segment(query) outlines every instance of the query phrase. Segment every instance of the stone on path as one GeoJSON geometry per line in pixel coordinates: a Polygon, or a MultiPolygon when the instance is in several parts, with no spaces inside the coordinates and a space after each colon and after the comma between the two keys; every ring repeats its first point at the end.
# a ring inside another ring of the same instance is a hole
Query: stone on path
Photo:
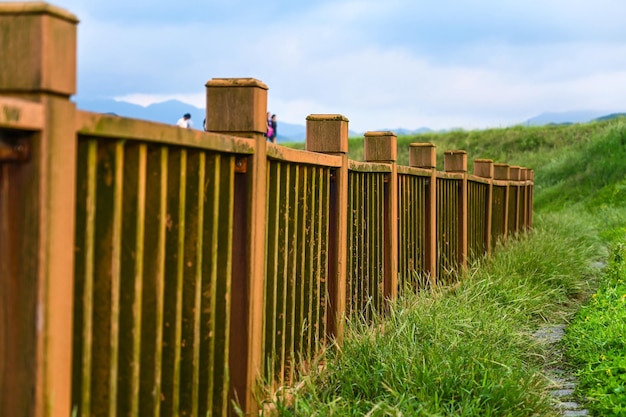
{"type": "MultiPolygon", "coordinates": [[[[581,408],[578,403],[572,400],[572,398],[577,382],[574,376],[569,374],[565,370],[558,368],[544,370],[554,386],[554,390],[550,392],[556,401],[556,406],[562,410],[565,417],[589,416],[589,411],[581,408]]],[[[532,336],[541,343],[552,345],[557,343],[565,336],[565,325],[551,325],[540,328],[532,336]]]]}

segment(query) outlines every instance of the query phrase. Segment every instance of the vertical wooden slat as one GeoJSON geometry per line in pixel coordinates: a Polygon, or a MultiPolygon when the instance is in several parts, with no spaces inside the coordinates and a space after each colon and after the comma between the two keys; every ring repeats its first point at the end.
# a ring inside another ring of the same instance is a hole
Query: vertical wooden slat
{"type": "Polygon", "coordinates": [[[363,251],[362,255],[363,267],[363,275],[356,278],[362,282],[362,289],[361,296],[362,302],[361,309],[362,313],[367,321],[370,317],[370,313],[373,301],[372,294],[372,284],[374,279],[372,260],[372,249],[371,234],[375,232],[374,227],[368,228],[372,214],[372,206],[374,202],[372,190],[372,176],[359,173],[362,181],[362,192],[360,196],[361,202],[364,208],[362,213],[361,236],[363,243],[363,251]]]}
{"type": "MultiPolygon", "coordinates": [[[[314,253],[313,294],[312,292],[313,325],[311,338],[312,344],[312,352],[316,353],[323,339],[320,335],[325,334],[325,327],[326,323],[324,313],[328,302],[327,295],[325,291],[325,284],[328,278],[328,265],[325,261],[325,248],[322,241],[317,241],[315,245],[314,253]]],[[[324,235],[329,232],[324,227],[324,214],[326,213],[328,200],[324,197],[324,184],[329,185],[328,178],[324,176],[319,170],[316,182],[318,190],[316,193],[316,217],[314,223],[314,229],[317,236],[324,235]]]]}
{"type": "Polygon", "coordinates": [[[146,192],[144,240],[144,272],[142,314],[142,327],[139,404],[139,415],[155,417],[160,416],[161,393],[162,343],[164,312],[164,299],[166,232],[168,225],[167,203],[168,189],[168,148],[164,146],[152,146],[148,148],[147,157],[146,192]]]}
{"type": "MultiPolygon", "coordinates": [[[[312,352],[317,353],[325,334],[325,325],[326,323],[324,313],[326,307],[327,297],[325,283],[327,279],[327,264],[325,261],[325,249],[321,241],[317,241],[315,246],[314,255],[314,269],[313,278],[312,309],[313,325],[311,338],[312,344],[312,352]]],[[[324,215],[328,207],[324,201],[323,183],[327,182],[321,172],[318,172],[316,199],[316,214],[314,230],[317,236],[324,236],[324,215]]]]}
{"type": "Polygon", "coordinates": [[[356,202],[354,210],[356,215],[355,242],[356,246],[356,253],[355,257],[357,268],[352,278],[354,287],[356,303],[354,312],[357,316],[362,313],[363,305],[362,295],[364,291],[363,282],[367,277],[363,267],[365,262],[365,243],[363,240],[363,212],[364,208],[361,196],[363,195],[363,184],[362,177],[359,173],[354,173],[355,177],[355,184],[356,202]]]}
{"type": "Polygon", "coordinates": [[[406,191],[404,187],[407,177],[403,175],[398,175],[398,190],[400,198],[399,201],[398,228],[398,254],[399,284],[401,289],[403,289],[406,279],[407,263],[406,242],[407,236],[404,229],[406,216],[406,206],[405,201],[406,195],[406,191]]]}
{"type": "Polygon", "coordinates": [[[296,334],[295,325],[295,309],[297,280],[296,263],[301,261],[297,257],[298,236],[299,206],[298,192],[299,188],[299,168],[297,164],[291,164],[288,168],[290,181],[287,200],[289,204],[288,211],[288,223],[287,228],[289,232],[285,254],[287,259],[285,280],[286,284],[285,329],[285,366],[286,366],[284,378],[287,383],[291,383],[293,379],[295,361],[294,360],[294,350],[295,344],[294,339],[296,334]]]}
{"type": "Polygon", "coordinates": [[[319,255],[317,265],[317,274],[320,287],[319,291],[320,297],[318,304],[319,308],[317,329],[319,344],[315,352],[322,352],[329,334],[328,329],[328,310],[330,303],[327,271],[329,270],[328,242],[329,230],[330,185],[330,171],[327,169],[318,169],[320,192],[318,202],[317,210],[319,221],[318,234],[322,238],[318,240],[319,250],[319,255]]]}
{"type": "Polygon", "coordinates": [[[437,229],[436,227],[437,257],[437,276],[438,282],[445,282],[446,276],[444,272],[446,265],[447,265],[446,260],[447,253],[446,248],[448,236],[446,234],[445,226],[447,223],[448,217],[445,204],[446,200],[446,184],[445,180],[441,178],[437,178],[436,185],[437,190],[436,195],[437,204],[436,215],[437,229]]]}
{"type": "MultiPolygon", "coordinates": [[[[321,232],[324,237],[321,243],[321,252],[319,273],[322,278],[320,280],[323,286],[322,293],[324,301],[319,303],[323,309],[320,315],[320,333],[326,336],[332,335],[329,331],[329,309],[331,305],[328,273],[331,260],[330,251],[330,223],[331,181],[331,175],[329,169],[320,170],[320,180],[321,188],[324,192],[320,201],[320,211],[321,232]]],[[[321,348],[325,347],[328,336],[321,339],[321,348]]],[[[342,318],[345,314],[345,303],[341,312],[342,318]]],[[[345,284],[342,290],[345,298],[345,284]]],[[[345,228],[347,222],[343,222],[345,228]]]]}
{"type": "Polygon", "coordinates": [[[355,233],[356,239],[355,241],[357,250],[356,257],[357,269],[355,274],[352,278],[354,282],[356,305],[355,314],[358,316],[364,313],[364,296],[366,289],[365,283],[367,282],[366,257],[367,251],[364,231],[365,213],[366,208],[363,197],[364,193],[364,177],[359,173],[355,171],[356,188],[355,186],[356,198],[355,212],[357,220],[355,233]]]}
{"type": "MultiPolygon", "coordinates": [[[[216,351],[219,347],[216,342],[219,323],[217,317],[216,309],[217,297],[217,280],[221,278],[217,276],[218,258],[218,225],[225,220],[220,215],[219,207],[220,187],[219,177],[222,169],[220,156],[216,154],[205,155],[204,179],[201,184],[204,201],[202,215],[205,225],[198,233],[202,238],[202,258],[200,286],[199,312],[200,310],[198,365],[198,402],[197,411],[198,415],[205,415],[213,413],[219,400],[214,397],[215,385],[216,351]]],[[[227,200],[230,196],[226,193],[222,197],[227,200]]],[[[226,252],[229,246],[225,245],[226,252]]]]}
{"type": "Polygon", "coordinates": [[[349,182],[349,199],[350,203],[348,215],[349,245],[348,251],[350,255],[348,260],[351,268],[347,272],[347,295],[350,299],[346,309],[346,314],[350,316],[358,309],[358,301],[356,297],[357,291],[357,287],[354,278],[358,273],[359,261],[358,253],[359,249],[357,237],[358,211],[357,190],[356,175],[351,171],[348,172],[349,182]]]}
{"type": "Polygon", "coordinates": [[[371,177],[373,190],[375,191],[372,196],[372,214],[373,218],[369,219],[374,226],[374,230],[369,231],[372,235],[372,242],[371,251],[373,256],[372,263],[372,301],[373,311],[377,313],[381,312],[379,304],[381,291],[380,285],[383,281],[383,272],[381,269],[381,256],[384,250],[383,228],[384,226],[383,222],[384,218],[381,204],[383,200],[381,185],[381,174],[376,174],[371,177]]]}
{"type": "MultiPolygon", "coordinates": [[[[252,305],[250,301],[251,286],[249,280],[249,269],[253,258],[250,254],[252,224],[249,221],[251,201],[249,197],[252,189],[252,170],[248,169],[244,171],[237,169],[233,176],[232,200],[233,205],[231,263],[231,281],[230,298],[231,306],[228,359],[228,375],[230,382],[230,397],[239,408],[246,410],[247,393],[249,378],[249,362],[241,359],[250,357],[250,344],[248,338],[250,334],[250,309],[252,305]]],[[[206,185],[207,189],[208,201],[212,202],[217,199],[221,201],[219,194],[212,194],[214,174],[210,174],[206,185]]],[[[245,164],[250,168],[253,157],[243,157],[239,156],[234,158],[234,166],[241,168],[245,164]]],[[[264,333],[263,322],[264,314],[263,309],[260,313],[261,332],[256,336],[261,338],[261,348],[264,341],[264,333]]],[[[210,296],[210,292],[204,290],[208,280],[203,281],[203,306],[209,306],[207,301],[210,296]]],[[[263,364],[255,369],[255,379],[263,377],[263,364]]],[[[211,341],[209,330],[202,330],[203,337],[211,341]]],[[[203,314],[202,322],[204,326],[207,321],[204,317],[208,307],[203,307],[203,314]]],[[[208,161],[212,163],[217,160],[216,155],[212,154],[208,161]]],[[[199,408],[199,415],[205,415],[207,409],[199,408]]],[[[208,230],[213,221],[208,219],[206,230],[208,230]]],[[[217,254],[217,246],[208,246],[217,254]]],[[[209,379],[201,376],[200,380],[201,384],[209,379]]],[[[210,209],[214,203],[208,203],[204,206],[210,209]]],[[[262,282],[261,290],[265,292],[265,282],[262,282]]],[[[207,172],[213,172],[214,168],[207,168],[207,172]]],[[[263,362],[263,351],[259,359],[263,362]]],[[[200,388],[200,394],[207,391],[200,388]]],[[[201,371],[207,368],[201,365],[201,371]]],[[[206,402],[201,399],[201,405],[206,402]]],[[[207,215],[207,219],[213,215],[207,215]]],[[[205,237],[205,241],[211,240],[205,237]]]]}
{"type": "Polygon", "coordinates": [[[94,280],[95,220],[96,213],[97,187],[98,145],[96,140],[78,140],[77,159],[77,190],[76,229],[75,240],[76,244],[74,306],[73,389],[72,408],[80,415],[88,416],[91,412],[91,388],[93,324],[94,280]]]}
{"type": "Polygon", "coordinates": [[[277,325],[277,289],[279,245],[278,237],[279,223],[279,207],[280,197],[279,186],[280,164],[272,161],[268,161],[267,182],[268,191],[267,194],[267,241],[266,245],[267,251],[265,298],[264,334],[265,340],[265,362],[264,367],[265,377],[270,383],[274,378],[274,371],[276,358],[275,352],[277,325]]]}
{"type": "MultiPolygon", "coordinates": [[[[219,225],[226,220],[222,218],[219,205],[221,191],[222,157],[217,155],[210,155],[205,162],[205,180],[202,186],[204,191],[206,203],[203,207],[206,224],[202,231],[203,249],[203,255],[201,287],[201,330],[201,343],[199,356],[198,413],[200,415],[212,414],[219,415],[221,408],[221,391],[219,381],[216,381],[216,372],[219,367],[216,357],[220,347],[217,336],[220,328],[225,323],[220,323],[217,312],[218,280],[227,279],[227,275],[222,277],[218,276],[218,269],[219,225]]],[[[230,198],[226,191],[222,197],[226,200],[230,198]]],[[[229,252],[228,245],[225,245],[225,254],[229,252]]]]}
{"type": "Polygon", "coordinates": [[[186,180],[184,238],[181,298],[180,349],[180,380],[178,388],[180,401],[178,413],[182,416],[197,416],[198,396],[199,330],[200,298],[203,255],[203,244],[202,233],[204,226],[204,191],[205,157],[204,153],[193,150],[188,150],[185,169],[186,180]]]}
{"type": "Polygon", "coordinates": [[[115,164],[116,168],[114,176],[113,222],[111,233],[112,234],[111,285],[110,345],[110,360],[109,364],[110,370],[109,390],[110,396],[108,404],[109,414],[112,417],[117,416],[117,412],[116,405],[118,393],[119,356],[120,326],[120,303],[121,269],[122,241],[123,236],[122,225],[122,219],[124,172],[124,143],[120,141],[116,143],[115,152],[115,164]]]}
{"type": "Polygon", "coordinates": [[[306,227],[309,215],[308,213],[309,207],[307,195],[307,188],[310,182],[310,177],[311,167],[301,166],[298,172],[298,183],[296,200],[297,202],[297,214],[298,218],[297,227],[295,231],[297,244],[294,250],[295,265],[294,268],[295,285],[294,320],[293,329],[294,333],[293,338],[294,364],[306,359],[302,348],[304,344],[303,339],[306,322],[305,317],[304,296],[306,285],[307,285],[305,263],[307,248],[306,227]]]}
{"type": "Polygon", "coordinates": [[[416,192],[417,185],[414,178],[407,176],[405,190],[399,195],[404,199],[406,222],[404,233],[406,234],[406,238],[401,241],[404,245],[408,245],[407,252],[407,260],[405,270],[406,281],[413,285],[414,272],[420,273],[419,268],[418,252],[422,247],[418,245],[420,229],[419,229],[418,204],[418,200],[416,192]]]}
{"type": "Polygon", "coordinates": [[[382,314],[382,303],[385,292],[386,279],[384,263],[384,256],[387,249],[387,241],[385,238],[388,232],[388,225],[385,216],[385,210],[386,198],[384,188],[384,182],[385,174],[378,174],[374,177],[376,184],[376,188],[378,196],[375,200],[375,223],[377,226],[375,230],[376,235],[376,245],[374,248],[376,252],[375,269],[375,274],[376,278],[375,283],[375,307],[378,314],[382,314]]]}
{"type": "Polygon", "coordinates": [[[357,248],[355,230],[356,232],[356,216],[355,212],[356,208],[355,200],[356,196],[355,187],[355,176],[349,171],[348,186],[349,191],[348,200],[348,206],[347,210],[348,214],[348,252],[350,256],[348,258],[348,270],[346,286],[346,314],[351,315],[355,307],[353,277],[357,268],[356,263],[357,260],[356,253],[357,248]]]}
{"type": "Polygon", "coordinates": [[[121,214],[123,175],[123,143],[118,141],[105,144],[98,147],[98,177],[96,186],[98,199],[96,212],[95,247],[96,259],[94,273],[94,296],[93,321],[92,382],[91,413],[95,415],[116,416],[118,338],[121,226],[121,214]]]}
{"type": "Polygon", "coordinates": [[[164,296],[164,307],[162,361],[162,393],[161,413],[165,415],[177,415],[179,411],[180,395],[179,387],[180,381],[180,353],[182,297],[184,262],[186,206],[187,151],[183,149],[172,149],[168,159],[168,190],[175,190],[168,195],[167,229],[166,240],[166,254],[164,296]]]}
{"type": "Polygon", "coordinates": [[[226,416],[229,408],[229,389],[230,381],[228,368],[230,361],[229,351],[231,347],[231,309],[232,289],[231,276],[233,268],[233,254],[232,250],[234,238],[233,233],[233,196],[235,176],[234,174],[235,160],[233,156],[221,156],[219,184],[212,199],[218,204],[216,208],[219,213],[219,220],[216,225],[218,229],[212,248],[212,258],[217,264],[212,273],[212,280],[215,284],[214,296],[215,304],[215,348],[213,377],[214,381],[213,406],[212,416],[226,416]]]}
{"type": "Polygon", "coordinates": [[[125,149],[123,177],[121,254],[119,325],[119,340],[117,414],[121,416],[136,416],[138,412],[140,352],[141,352],[142,299],[145,211],[146,171],[146,144],[128,144],[125,149]]]}
{"type": "Polygon", "coordinates": [[[317,279],[316,273],[318,269],[314,267],[319,259],[315,237],[318,236],[316,228],[318,215],[317,208],[318,196],[320,192],[318,185],[319,170],[316,166],[311,169],[311,175],[306,188],[306,196],[308,209],[306,221],[304,225],[306,245],[305,248],[305,255],[303,261],[304,272],[303,295],[303,303],[305,326],[303,334],[303,345],[306,352],[306,356],[307,360],[311,360],[315,349],[314,342],[314,329],[316,329],[317,321],[314,315],[313,302],[314,299],[313,294],[317,279]]]}
{"type": "Polygon", "coordinates": [[[288,164],[281,163],[282,167],[281,172],[284,172],[279,184],[281,198],[279,208],[278,257],[277,308],[277,322],[276,341],[274,349],[278,356],[276,375],[278,381],[284,381],[285,364],[286,334],[287,297],[288,275],[288,244],[291,231],[289,228],[289,223],[290,201],[288,192],[291,188],[291,174],[288,164]]]}

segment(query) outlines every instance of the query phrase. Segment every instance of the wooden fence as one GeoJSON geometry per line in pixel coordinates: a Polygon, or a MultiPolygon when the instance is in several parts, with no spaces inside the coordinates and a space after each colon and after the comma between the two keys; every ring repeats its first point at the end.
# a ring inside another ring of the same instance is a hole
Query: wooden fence
{"type": "Polygon", "coordinates": [[[341,342],[345,318],[352,316],[369,320],[402,291],[447,283],[467,262],[490,253],[496,242],[532,226],[533,174],[529,169],[475,159],[473,176],[467,172],[467,154],[462,151],[445,152],[443,173],[436,170],[434,144],[411,144],[409,166],[396,165],[396,136],[390,132],[367,132],[364,138],[365,163],[348,160],[348,120],[340,115],[310,115],[307,119],[306,152],[267,143],[263,135],[266,127],[267,87],[255,79],[211,79],[207,84],[207,132],[77,110],[69,98],[75,93],[77,19],[67,12],[44,3],[4,3],[0,5],[0,191],[0,416],[171,416],[228,415],[235,399],[249,415],[258,408],[258,383],[287,384],[297,375],[296,364],[319,355],[332,336],[341,342]]]}

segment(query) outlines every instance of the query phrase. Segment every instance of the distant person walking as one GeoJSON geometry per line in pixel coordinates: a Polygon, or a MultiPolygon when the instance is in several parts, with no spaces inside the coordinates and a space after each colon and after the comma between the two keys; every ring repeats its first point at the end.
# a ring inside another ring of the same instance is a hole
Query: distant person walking
{"type": "Polygon", "coordinates": [[[263,136],[269,139],[270,138],[271,120],[271,113],[269,112],[267,112],[266,117],[266,131],[263,136]]]}
{"type": "Polygon", "coordinates": [[[183,115],[183,117],[178,120],[177,125],[178,126],[183,128],[187,128],[191,129],[193,126],[193,124],[191,120],[191,114],[187,113],[183,115]]]}
{"type": "Polygon", "coordinates": [[[277,121],[276,116],[274,113],[268,121],[267,137],[272,143],[276,143],[277,131],[277,121]]]}

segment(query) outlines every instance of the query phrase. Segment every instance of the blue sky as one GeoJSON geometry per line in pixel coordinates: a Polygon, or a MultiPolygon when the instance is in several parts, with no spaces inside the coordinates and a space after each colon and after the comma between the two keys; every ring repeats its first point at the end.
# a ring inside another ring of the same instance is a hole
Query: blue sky
{"type": "Polygon", "coordinates": [[[626,111],[626,3],[622,0],[528,0],[524,1],[458,0],[385,0],[369,1],[329,0],[287,1],[221,0],[170,1],[146,0],[58,0],[52,3],[73,12],[79,19],[78,97],[93,98],[112,97],[144,105],[173,98],[204,108],[205,82],[214,77],[255,77],[268,85],[268,107],[280,120],[304,125],[306,116],[313,113],[339,113],[349,118],[351,130],[363,131],[387,128],[480,128],[513,125],[541,113],[581,110],[626,111]]]}

